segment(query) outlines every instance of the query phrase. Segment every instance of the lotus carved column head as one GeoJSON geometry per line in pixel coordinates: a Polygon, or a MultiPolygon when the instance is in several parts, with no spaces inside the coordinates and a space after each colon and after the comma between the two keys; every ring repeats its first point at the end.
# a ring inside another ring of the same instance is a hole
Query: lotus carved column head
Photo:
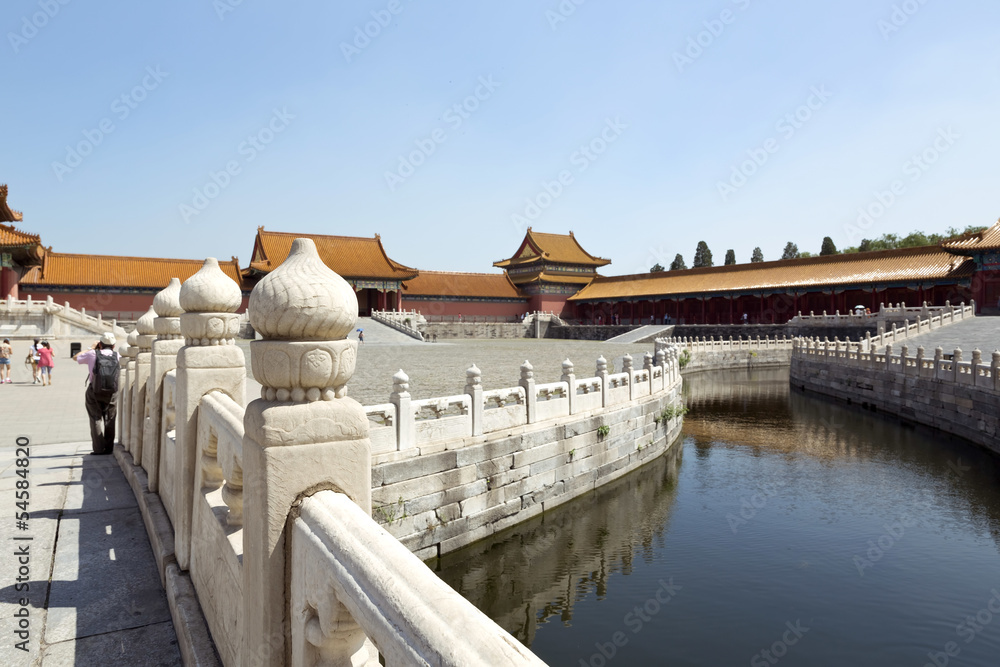
{"type": "Polygon", "coordinates": [[[140,351],[150,351],[156,332],[155,325],[156,313],[151,305],[146,313],[145,313],[136,321],[137,345],[140,351]]]}
{"type": "Polygon", "coordinates": [[[160,340],[176,339],[181,337],[179,316],[183,313],[179,298],[181,289],[181,284],[179,279],[175,277],[170,279],[169,285],[154,296],[153,309],[157,316],[154,321],[155,332],[160,340]]]}
{"type": "Polygon", "coordinates": [[[342,398],[356,365],[357,341],[346,340],[357,320],[358,310],[357,298],[352,287],[322,262],[312,239],[294,239],[287,260],[256,285],[250,296],[249,317],[251,325],[265,339],[251,344],[251,358],[254,377],[263,385],[262,399],[269,400],[301,402],[342,398]]]}
{"type": "Polygon", "coordinates": [[[180,315],[180,329],[188,346],[224,345],[233,345],[239,329],[239,317],[236,313],[242,302],[242,293],[238,284],[222,272],[215,258],[207,258],[200,270],[185,281],[179,291],[179,306],[183,311],[180,315]]]}

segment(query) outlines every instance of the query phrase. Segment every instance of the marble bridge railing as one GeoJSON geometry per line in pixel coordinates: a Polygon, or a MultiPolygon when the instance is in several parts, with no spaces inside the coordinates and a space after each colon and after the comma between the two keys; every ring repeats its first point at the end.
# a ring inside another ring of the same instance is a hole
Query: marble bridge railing
{"type": "Polygon", "coordinates": [[[527,360],[521,367],[520,386],[483,391],[481,371],[474,365],[466,371],[465,393],[444,397],[412,400],[409,391],[409,378],[402,369],[393,377],[394,387],[389,403],[364,407],[369,423],[373,454],[423,447],[438,442],[505,431],[514,428],[624,404],[633,400],[671,390],[679,376],[676,348],[663,346],[655,353],[645,353],[642,368],[635,369],[631,355],[625,355],[622,372],[609,374],[607,361],[602,357],[597,360],[594,377],[577,378],[574,364],[568,359],[562,363],[562,376],[558,382],[537,384],[534,379],[533,367],[527,360]]]}
{"type": "Polygon", "coordinates": [[[5,334],[18,335],[19,324],[28,324],[29,329],[24,329],[24,337],[37,337],[58,338],[72,334],[67,325],[76,327],[97,335],[110,331],[117,336],[125,337],[125,331],[113,320],[104,320],[99,312],[96,316],[87,313],[85,307],[79,310],[72,308],[68,301],[63,305],[56,304],[50,295],[43,301],[33,300],[30,296],[20,301],[10,296],[0,301],[0,327],[5,334]]]}
{"type": "MultiPolygon", "coordinates": [[[[121,418],[120,445],[114,452],[138,499],[170,607],[185,664],[266,665],[378,665],[381,658],[388,665],[542,665],[540,660],[443,582],[408,549],[371,518],[372,445],[386,446],[387,437],[368,427],[372,410],[345,396],[357,360],[357,340],[348,340],[358,310],[352,288],[322,263],[311,240],[297,238],[286,261],[256,285],[249,303],[250,323],[263,339],[251,342],[251,369],[262,386],[261,397],[245,403],[246,363],[235,338],[240,327],[241,290],[211,259],[187,282],[171,281],[121,346],[123,355],[119,402],[121,418]]],[[[469,393],[408,404],[407,411],[397,412],[406,391],[397,391],[386,412],[414,415],[401,439],[393,435],[393,446],[481,431],[523,416],[537,394],[523,389],[485,391],[477,384],[469,393]],[[416,419],[417,413],[435,415],[433,420],[416,419]]]]}

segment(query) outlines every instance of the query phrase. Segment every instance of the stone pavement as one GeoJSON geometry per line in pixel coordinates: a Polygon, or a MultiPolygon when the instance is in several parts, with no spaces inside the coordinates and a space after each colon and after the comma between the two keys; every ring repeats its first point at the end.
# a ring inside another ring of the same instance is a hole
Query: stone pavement
{"type": "MultiPolygon", "coordinates": [[[[915,355],[917,346],[924,346],[926,357],[933,357],[935,348],[941,346],[945,354],[952,354],[955,348],[963,349],[963,360],[970,361],[972,351],[978,348],[982,353],[984,363],[989,363],[993,350],[1000,350],[1000,317],[992,316],[979,316],[925,333],[905,342],[909,347],[909,355],[915,355]]],[[[901,344],[893,344],[894,353],[898,353],[901,348],[901,344]]]]}
{"type": "Polygon", "coordinates": [[[0,425],[0,599],[0,665],[182,665],[167,602],[135,497],[113,456],[92,456],[83,399],[86,368],[71,361],[58,348],[52,387],[32,386],[30,371],[14,364],[14,383],[0,386],[0,425]],[[28,530],[20,530],[17,525],[19,483],[23,487],[22,464],[27,462],[28,530]],[[27,652],[18,649],[17,623],[27,620],[27,652]],[[30,440],[28,461],[17,452],[16,437],[24,436],[30,440]],[[27,548],[26,563],[18,563],[17,550],[27,548]]]}

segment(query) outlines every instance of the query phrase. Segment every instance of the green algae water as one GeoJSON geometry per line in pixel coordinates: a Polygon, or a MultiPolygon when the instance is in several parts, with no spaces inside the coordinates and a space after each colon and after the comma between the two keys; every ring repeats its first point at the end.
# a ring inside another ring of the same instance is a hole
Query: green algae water
{"type": "Polygon", "coordinates": [[[787,369],[702,373],[685,377],[688,413],[682,439],[671,452],[625,478],[503,533],[439,560],[438,575],[551,665],[603,667],[617,665],[831,665],[1000,666],[1000,463],[996,457],[961,440],[789,389],[787,369]]]}

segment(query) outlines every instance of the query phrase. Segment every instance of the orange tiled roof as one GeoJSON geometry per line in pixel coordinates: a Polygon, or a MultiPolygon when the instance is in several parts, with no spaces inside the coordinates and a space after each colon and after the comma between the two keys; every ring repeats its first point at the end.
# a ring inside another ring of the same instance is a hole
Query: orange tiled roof
{"type": "MultiPolygon", "coordinates": [[[[159,289],[166,287],[172,277],[177,277],[183,282],[201,268],[204,260],[169,259],[71,254],[46,252],[42,265],[27,271],[19,283],[24,287],[41,286],[97,287],[152,288],[159,289]]],[[[229,261],[219,261],[219,266],[226,275],[242,286],[238,260],[234,257],[229,261]]]]}
{"type": "Polygon", "coordinates": [[[941,242],[941,247],[954,254],[969,255],[978,252],[1000,250],[1000,221],[992,226],[981,232],[966,235],[950,241],[941,242]]]}
{"type": "Polygon", "coordinates": [[[21,222],[23,217],[21,213],[10,208],[7,202],[8,190],[8,186],[5,184],[0,184],[0,222],[21,222]]]}
{"type": "Polygon", "coordinates": [[[40,244],[40,235],[30,234],[19,230],[13,226],[0,223],[0,247],[22,247],[40,244]]]}
{"type": "Polygon", "coordinates": [[[426,271],[421,271],[418,276],[407,282],[404,287],[406,296],[412,297],[421,296],[446,296],[514,299],[523,298],[506,273],[485,274],[481,273],[465,273],[426,271]]]}
{"type": "Polygon", "coordinates": [[[598,277],[569,300],[615,299],[648,296],[701,294],[798,288],[818,288],[830,286],[966,278],[975,271],[974,262],[956,257],[935,246],[920,247],[871,252],[822,256],[802,259],[754,263],[612,277],[598,277]]]}
{"type": "Polygon", "coordinates": [[[493,265],[502,268],[537,262],[544,260],[559,263],[596,266],[603,266],[609,264],[610,260],[594,256],[585,251],[575,238],[573,232],[563,235],[535,232],[529,227],[517,253],[509,259],[496,262],[493,265]]]}
{"type": "Polygon", "coordinates": [[[406,280],[414,277],[420,272],[390,259],[385,252],[378,234],[373,238],[350,237],[265,231],[263,227],[259,227],[250,266],[251,271],[267,273],[278,267],[287,258],[293,239],[298,238],[309,238],[315,242],[319,256],[328,267],[345,278],[364,278],[406,280]]]}

